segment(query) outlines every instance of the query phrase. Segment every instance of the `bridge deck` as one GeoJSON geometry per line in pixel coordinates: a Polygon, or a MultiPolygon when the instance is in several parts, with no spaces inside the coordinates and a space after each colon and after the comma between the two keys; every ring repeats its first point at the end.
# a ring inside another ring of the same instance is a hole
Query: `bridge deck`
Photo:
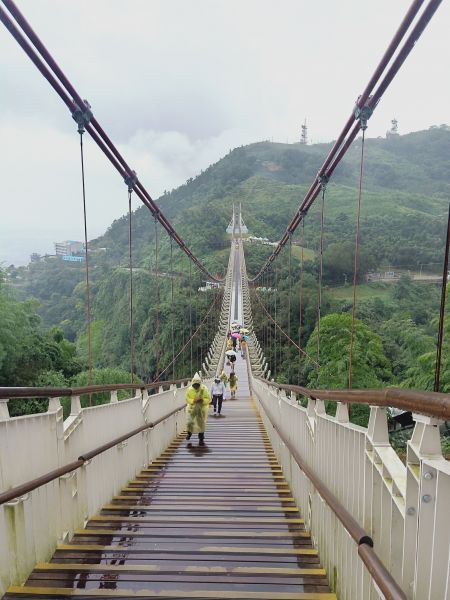
{"type": "Polygon", "coordinates": [[[38,564],[24,586],[11,588],[4,598],[10,600],[21,598],[202,598],[328,600],[335,599],[335,594],[330,594],[326,577],[275,456],[261,420],[249,397],[246,365],[239,355],[236,366],[240,389],[236,400],[225,401],[220,418],[210,415],[206,435],[206,447],[199,447],[196,439],[189,448],[183,435],[178,437],[162,455],[132,481],[77,533],[70,543],[58,547],[50,563],[38,564]]]}

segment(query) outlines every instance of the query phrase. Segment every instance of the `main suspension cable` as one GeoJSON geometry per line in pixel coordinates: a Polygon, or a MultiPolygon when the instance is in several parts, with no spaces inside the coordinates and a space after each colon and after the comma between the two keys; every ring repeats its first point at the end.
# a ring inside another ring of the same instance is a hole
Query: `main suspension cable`
{"type": "MultiPolygon", "coordinates": [[[[0,7],[0,20],[5,26],[31,60],[57,93],[72,113],[77,109],[82,109],[86,101],[82,99],[39,38],[24,17],[16,5],[12,0],[1,0],[29,40],[30,44],[5,11],[0,7]],[[40,57],[35,50],[39,51],[40,57]]],[[[154,201],[141,182],[136,178],[133,188],[140,200],[149,208],[153,215],[173,238],[187,256],[204,272],[206,276],[214,281],[222,281],[210,273],[199,259],[193,254],[154,201]]],[[[123,178],[133,172],[91,112],[90,122],[86,123],[85,128],[108,159],[123,178]]]]}
{"type": "Polygon", "coordinates": [[[373,111],[406,59],[443,0],[431,0],[425,9],[387,72],[381,80],[383,73],[390,62],[425,0],[414,0],[366,87],[356,103],[355,109],[350,116],[305,196],[299,207],[274,250],[261,269],[251,281],[257,280],[281,252],[282,248],[288,243],[289,236],[294,232],[320,193],[320,178],[326,175],[329,179],[360,130],[357,113],[367,106],[373,111]],[[372,98],[370,95],[381,78],[380,83],[372,98]]]}

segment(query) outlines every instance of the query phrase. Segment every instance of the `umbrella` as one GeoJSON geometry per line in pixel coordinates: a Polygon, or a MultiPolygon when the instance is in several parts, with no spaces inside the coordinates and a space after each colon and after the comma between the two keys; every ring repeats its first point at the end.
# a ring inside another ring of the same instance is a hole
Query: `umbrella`
{"type": "Polygon", "coordinates": [[[236,352],[233,350],[229,350],[224,353],[228,356],[236,356],[236,352]]]}
{"type": "Polygon", "coordinates": [[[240,333],[249,333],[249,329],[241,327],[240,329],[240,333]]]}
{"type": "Polygon", "coordinates": [[[232,337],[236,339],[239,339],[240,337],[240,336],[239,332],[234,332],[231,334],[231,338],[232,337]]]}

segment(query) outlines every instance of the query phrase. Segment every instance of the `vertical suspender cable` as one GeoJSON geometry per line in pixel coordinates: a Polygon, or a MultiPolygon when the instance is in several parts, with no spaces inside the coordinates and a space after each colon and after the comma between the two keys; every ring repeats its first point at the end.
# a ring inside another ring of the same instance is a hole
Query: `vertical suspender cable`
{"type": "Polygon", "coordinates": [[[447,230],[444,259],[444,264],[441,297],[440,314],[439,323],[438,338],[436,358],[435,371],[434,392],[440,392],[440,382],[441,360],[443,336],[444,330],[445,312],[446,296],[448,276],[449,260],[450,234],[450,204],[449,207],[447,230]]]}
{"type": "Polygon", "coordinates": [[[156,353],[156,368],[155,379],[157,379],[159,375],[160,344],[160,295],[159,282],[158,243],[159,245],[158,236],[158,223],[156,215],[154,219],[155,227],[155,265],[156,287],[156,325],[155,329],[156,353]]]}
{"type": "MultiPolygon", "coordinates": [[[[200,370],[199,365],[199,356],[201,359],[201,351],[202,337],[200,333],[198,337],[196,340],[196,370],[200,370]]],[[[195,295],[195,329],[197,329],[199,324],[199,294],[197,289],[197,293],[195,295]]]]}
{"type": "Polygon", "coordinates": [[[292,263],[292,234],[289,237],[289,247],[288,270],[288,315],[287,322],[288,336],[289,338],[287,347],[288,355],[288,384],[292,383],[291,382],[291,304],[292,282],[292,275],[291,271],[292,263]]]}
{"type": "Polygon", "coordinates": [[[322,290],[323,268],[323,249],[324,227],[324,209],[325,201],[326,181],[321,182],[322,186],[321,205],[320,238],[320,245],[318,289],[318,307],[317,311],[318,315],[317,328],[317,363],[321,364],[320,363],[320,325],[322,302],[322,290]]]}
{"type": "Polygon", "coordinates": [[[302,328],[303,306],[303,285],[304,263],[304,219],[302,219],[301,226],[301,271],[300,275],[299,298],[299,321],[298,344],[299,348],[298,361],[297,385],[300,385],[301,363],[301,344],[302,328]]]}
{"type": "Polygon", "coordinates": [[[192,328],[192,263],[189,259],[189,326],[190,348],[190,370],[191,376],[193,373],[193,351],[192,328]]]}
{"type": "MultiPolygon", "coordinates": [[[[268,295],[268,309],[270,314],[272,314],[271,308],[272,306],[272,297],[273,291],[271,279],[272,271],[272,267],[269,268],[268,279],[269,290],[268,295]]],[[[271,359],[270,361],[271,356],[272,342],[272,327],[269,322],[268,335],[267,358],[269,362],[269,365],[271,365],[271,359]]]]}
{"type": "Polygon", "coordinates": [[[352,377],[353,355],[353,351],[355,332],[356,295],[358,260],[359,243],[360,231],[360,216],[361,210],[362,188],[363,170],[364,160],[365,132],[366,126],[362,130],[361,156],[360,161],[359,188],[358,196],[357,219],[355,238],[354,274],[353,281],[353,294],[352,315],[351,334],[349,356],[349,367],[348,382],[349,388],[352,388],[352,377]]]}
{"type": "Polygon", "coordinates": [[[133,310],[133,278],[132,255],[132,218],[131,201],[132,189],[128,188],[128,217],[129,249],[129,303],[130,335],[130,358],[131,378],[131,382],[133,382],[133,377],[135,365],[134,362],[134,333],[133,310]]]}
{"type": "MultiPolygon", "coordinates": [[[[276,333],[277,333],[275,325],[273,327],[272,345],[271,352],[272,357],[273,375],[275,379],[276,373],[276,351],[275,353],[276,345],[276,333]]],[[[276,287],[275,280],[275,267],[272,274],[272,286],[273,290],[272,295],[272,307],[271,314],[273,314],[275,321],[277,316],[276,313],[276,295],[275,291],[276,287]]]]}
{"type": "MultiPolygon", "coordinates": [[[[86,197],[85,182],[84,159],[83,137],[84,126],[79,125],[78,131],[80,135],[80,151],[81,165],[82,185],[83,207],[84,228],[85,248],[85,267],[86,289],[87,322],[88,338],[88,385],[92,385],[92,355],[91,332],[91,316],[90,293],[89,270],[88,244],[87,227],[86,197]]],[[[93,404],[89,395],[89,405],[93,404]]]]}
{"type": "Polygon", "coordinates": [[[172,356],[172,378],[176,380],[175,373],[175,348],[174,325],[174,282],[173,259],[173,239],[171,236],[170,241],[170,261],[171,293],[171,334],[172,356]]]}
{"type": "MultiPolygon", "coordinates": [[[[264,318],[263,323],[263,345],[264,351],[265,351],[267,347],[268,331],[269,324],[266,318],[264,318]]],[[[263,294],[262,296],[264,305],[267,310],[267,300],[268,302],[267,293],[267,271],[266,271],[263,276],[263,294]]]]}

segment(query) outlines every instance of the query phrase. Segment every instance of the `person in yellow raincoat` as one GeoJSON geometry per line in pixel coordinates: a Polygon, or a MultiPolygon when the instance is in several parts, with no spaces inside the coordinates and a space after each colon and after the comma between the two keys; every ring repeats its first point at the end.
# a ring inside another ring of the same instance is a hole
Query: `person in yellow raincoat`
{"type": "Polygon", "coordinates": [[[223,369],[220,375],[220,378],[223,383],[224,383],[225,387],[229,384],[228,383],[229,379],[224,370],[223,369]]]}
{"type": "Polygon", "coordinates": [[[192,433],[198,433],[199,445],[205,446],[204,437],[209,406],[211,401],[211,397],[209,391],[206,386],[202,384],[200,375],[196,372],[186,393],[186,397],[187,407],[186,406],[187,420],[186,424],[187,432],[187,440],[191,439],[192,433]]]}

